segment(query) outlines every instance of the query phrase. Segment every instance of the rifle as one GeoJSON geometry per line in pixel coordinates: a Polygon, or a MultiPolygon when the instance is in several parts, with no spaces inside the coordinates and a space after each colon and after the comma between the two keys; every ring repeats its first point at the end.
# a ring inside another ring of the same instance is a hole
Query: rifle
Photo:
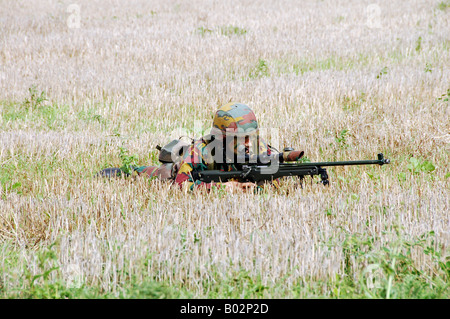
{"type": "Polygon", "coordinates": [[[312,177],[319,174],[322,183],[329,186],[328,175],[325,167],[334,166],[361,165],[382,165],[391,163],[389,159],[385,159],[382,153],[378,153],[378,160],[341,161],[331,162],[286,163],[272,162],[272,165],[277,165],[278,169],[272,173],[268,173],[264,170],[269,166],[266,159],[267,164],[263,164],[264,160],[257,160],[256,163],[244,163],[241,165],[242,169],[237,171],[205,170],[197,173],[197,177],[200,181],[209,183],[212,182],[226,182],[233,178],[241,182],[252,182],[256,183],[260,182],[269,181],[282,177],[291,176],[297,176],[301,178],[308,175],[312,177]]]}

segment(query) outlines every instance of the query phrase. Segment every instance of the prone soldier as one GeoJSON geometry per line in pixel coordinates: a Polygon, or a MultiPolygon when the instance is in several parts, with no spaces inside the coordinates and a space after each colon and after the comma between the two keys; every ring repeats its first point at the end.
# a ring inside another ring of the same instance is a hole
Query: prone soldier
{"type": "MultiPolygon", "coordinates": [[[[256,159],[262,156],[269,158],[279,158],[285,161],[297,161],[304,155],[303,151],[288,150],[280,153],[265,142],[259,135],[259,127],[254,113],[247,105],[240,103],[228,103],[219,108],[215,115],[210,133],[195,140],[190,144],[178,140],[174,140],[163,148],[159,147],[160,151],[159,161],[163,162],[161,166],[143,166],[134,168],[137,174],[172,181],[180,186],[186,185],[191,190],[198,188],[210,189],[216,187],[225,186],[227,190],[242,189],[258,186],[254,183],[231,180],[223,183],[219,182],[203,182],[198,177],[200,172],[207,170],[236,171],[241,168],[242,159],[256,159]]],[[[99,172],[99,176],[110,176],[122,173],[119,168],[108,168],[99,172]]]]}

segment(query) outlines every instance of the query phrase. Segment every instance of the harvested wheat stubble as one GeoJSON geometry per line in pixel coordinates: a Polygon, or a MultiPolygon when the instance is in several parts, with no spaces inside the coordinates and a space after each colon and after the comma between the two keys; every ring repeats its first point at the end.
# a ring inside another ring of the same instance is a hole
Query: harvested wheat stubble
{"type": "MultiPolygon", "coordinates": [[[[327,282],[350,277],[357,282],[374,254],[395,248],[398,242],[411,242],[430,232],[434,232],[433,247],[448,256],[449,238],[449,152],[450,132],[448,99],[450,72],[448,7],[432,1],[393,1],[378,3],[363,1],[195,1],[176,3],[164,1],[7,1],[3,1],[0,16],[0,210],[0,268],[0,287],[27,287],[19,273],[25,266],[33,276],[42,272],[38,253],[51,245],[61,272],[52,272],[50,278],[96,286],[117,296],[119,289],[131,279],[143,282],[150,279],[188,289],[196,297],[206,297],[213,287],[244,272],[265,286],[282,287],[268,293],[270,297],[292,297],[294,288],[307,280],[327,282]],[[302,189],[290,178],[278,189],[268,187],[262,194],[190,193],[160,182],[143,179],[98,180],[92,176],[102,168],[122,165],[119,150],[120,146],[137,155],[139,164],[158,164],[154,147],[182,134],[196,137],[209,128],[216,108],[230,101],[246,103],[254,110],[265,138],[279,148],[289,146],[303,150],[311,161],[372,159],[382,151],[392,164],[381,167],[330,168],[330,188],[305,179],[302,189]],[[9,252],[17,253],[16,267],[11,265],[9,252]]],[[[431,277],[442,272],[432,255],[416,247],[411,252],[412,265],[431,277]]]]}

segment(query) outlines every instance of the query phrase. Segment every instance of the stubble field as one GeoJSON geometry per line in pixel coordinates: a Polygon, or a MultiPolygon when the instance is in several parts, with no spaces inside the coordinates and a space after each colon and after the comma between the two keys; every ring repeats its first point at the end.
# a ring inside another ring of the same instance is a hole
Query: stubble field
{"type": "Polygon", "coordinates": [[[450,77],[449,1],[441,1],[105,1],[0,1],[0,296],[4,298],[404,298],[449,298],[449,289],[449,165],[450,122],[449,117],[450,77]],[[156,145],[166,143],[182,134],[197,138],[210,128],[215,110],[229,101],[245,103],[255,111],[264,138],[279,148],[290,146],[304,151],[310,161],[375,159],[380,151],[392,161],[390,165],[329,168],[330,187],[317,184],[318,179],[306,179],[301,188],[294,179],[286,179],[280,188],[267,187],[262,193],[188,192],[161,181],[139,178],[105,180],[93,177],[101,168],[118,167],[131,162],[140,165],[158,165],[156,145]]]}

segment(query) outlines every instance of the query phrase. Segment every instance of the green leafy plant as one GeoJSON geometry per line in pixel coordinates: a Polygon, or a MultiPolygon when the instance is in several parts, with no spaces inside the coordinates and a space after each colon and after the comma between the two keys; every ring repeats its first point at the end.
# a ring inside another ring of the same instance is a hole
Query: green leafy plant
{"type": "Polygon", "coordinates": [[[138,155],[134,154],[130,155],[128,150],[127,149],[123,147],[119,147],[119,156],[122,162],[122,166],[120,167],[121,171],[125,173],[126,174],[132,174],[133,170],[137,165],[136,164],[138,160],[138,155]]]}
{"type": "Polygon", "coordinates": [[[450,88],[446,90],[448,91],[440,96],[442,97],[437,98],[438,101],[444,101],[448,102],[450,97],[450,88]]]}
{"type": "Polygon", "coordinates": [[[439,3],[437,7],[438,7],[439,10],[444,11],[449,7],[450,7],[450,2],[443,1],[439,3]]]}
{"type": "Polygon", "coordinates": [[[379,74],[378,74],[376,78],[378,79],[382,77],[383,75],[387,74],[388,68],[389,67],[383,67],[379,74]]]}
{"type": "Polygon", "coordinates": [[[401,172],[397,174],[397,179],[401,182],[402,182],[406,181],[407,177],[406,178],[406,174],[405,172],[401,172]]]}
{"type": "Polygon", "coordinates": [[[222,35],[229,36],[235,35],[240,36],[245,35],[247,32],[247,30],[236,26],[223,26],[220,28],[220,32],[222,35]]]}
{"type": "Polygon", "coordinates": [[[213,32],[213,30],[202,26],[197,28],[197,33],[202,36],[206,36],[204,35],[209,34],[213,32]]]}
{"type": "Polygon", "coordinates": [[[25,265],[24,274],[25,284],[29,284],[26,290],[19,293],[24,297],[29,298],[47,299],[52,298],[64,298],[69,297],[70,291],[62,285],[60,278],[61,273],[60,266],[55,249],[56,241],[47,247],[38,250],[37,257],[38,274],[34,274],[29,270],[28,265],[25,265]]]}
{"type": "Polygon", "coordinates": [[[419,36],[416,42],[416,49],[415,47],[416,52],[420,52],[421,48],[422,41],[422,37],[420,36],[419,36]]]}
{"type": "Polygon", "coordinates": [[[310,163],[311,161],[308,157],[304,156],[297,161],[300,163],[310,163]]]}
{"type": "Polygon", "coordinates": [[[417,174],[421,172],[430,173],[434,171],[436,169],[433,163],[430,161],[425,160],[421,161],[413,157],[411,157],[407,166],[408,170],[413,174],[417,174]]]}
{"type": "Polygon", "coordinates": [[[267,76],[269,75],[269,73],[267,61],[266,61],[263,59],[259,59],[257,65],[250,71],[249,76],[251,78],[257,78],[267,76]]]}
{"type": "Polygon", "coordinates": [[[365,257],[368,263],[364,270],[360,279],[365,279],[360,281],[364,290],[366,295],[371,298],[403,298],[407,297],[420,298],[424,298],[431,294],[435,296],[445,292],[448,288],[449,269],[450,263],[447,257],[443,256],[441,250],[437,248],[434,239],[435,231],[430,231],[410,240],[400,238],[398,231],[396,240],[378,250],[369,251],[365,257]],[[417,268],[413,258],[413,251],[420,251],[426,255],[430,256],[432,260],[429,271],[423,270],[417,268]],[[368,285],[367,276],[368,272],[372,274],[372,280],[371,285],[368,285]],[[431,276],[429,272],[434,273],[431,276]]]}
{"type": "Polygon", "coordinates": [[[347,136],[349,131],[348,129],[344,129],[337,133],[336,132],[335,141],[339,146],[339,148],[344,149],[348,148],[349,146],[347,140],[347,136]]]}
{"type": "Polygon", "coordinates": [[[330,289],[335,297],[346,297],[363,296],[367,298],[440,298],[448,294],[448,284],[450,260],[438,247],[434,239],[434,232],[430,231],[409,240],[400,236],[399,227],[394,225],[388,232],[394,238],[380,246],[376,238],[361,233],[347,234],[342,242],[343,264],[344,275],[337,277],[337,282],[333,283],[334,288],[330,289]],[[431,262],[424,270],[417,267],[415,254],[429,255],[431,262]]]}
{"type": "Polygon", "coordinates": [[[45,91],[41,91],[41,93],[38,93],[38,91],[34,85],[33,86],[29,88],[30,97],[26,99],[23,103],[26,109],[36,109],[40,107],[44,101],[47,101],[47,99],[45,91]]]}

